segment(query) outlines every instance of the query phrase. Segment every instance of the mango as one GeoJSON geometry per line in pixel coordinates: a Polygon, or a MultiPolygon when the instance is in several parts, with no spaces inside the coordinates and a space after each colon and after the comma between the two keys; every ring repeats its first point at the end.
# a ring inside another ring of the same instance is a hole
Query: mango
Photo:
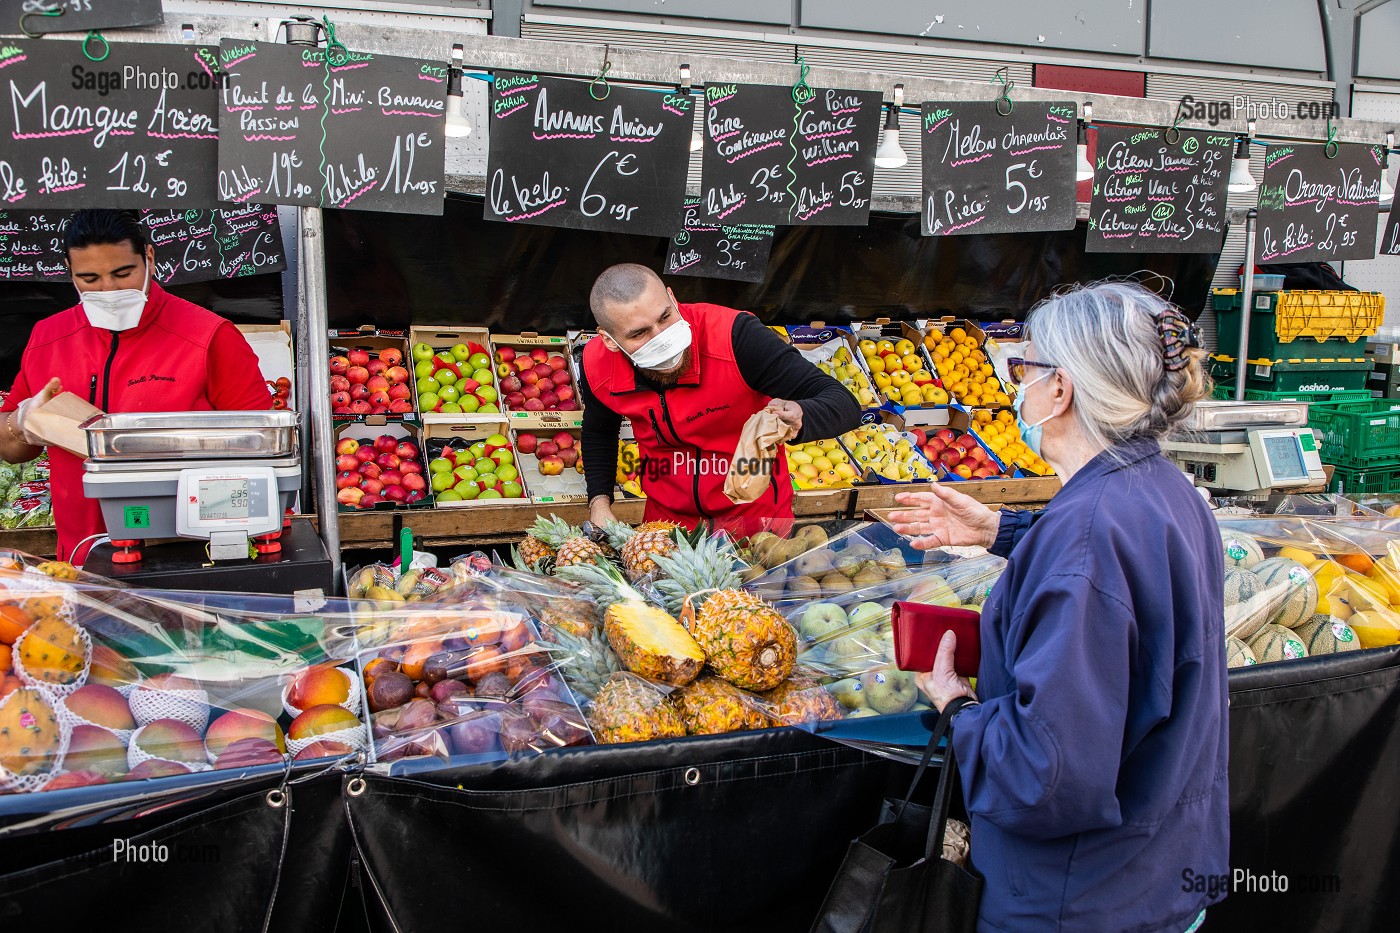
{"type": "Polygon", "coordinates": [[[125,697],[113,687],[98,683],[88,683],[66,698],[65,703],[70,712],[93,724],[116,730],[132,730],[136,728],[136,723],[125,697]]]}
{"type": "Polygon", "coordinates": [[[245,739],[259,739],[272,743],[279,752],[285,752],[285,741],[281,728],[274,718],[261,710],[251,709],[236,709],[222,715],[209,726],[204,741],[207,756],[211,762],[220,757],[232,744],[245,739]]]}

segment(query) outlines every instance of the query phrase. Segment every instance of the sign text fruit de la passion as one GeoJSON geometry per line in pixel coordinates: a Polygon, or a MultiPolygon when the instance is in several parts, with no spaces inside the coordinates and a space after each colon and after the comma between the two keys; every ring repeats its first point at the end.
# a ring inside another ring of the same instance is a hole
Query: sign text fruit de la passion
{"type": "Polygon", "coordinates": [[[786,86],[707,84],[702,157],[702,210],[708,219],[722,223],[777,224],[865,225],[868,221],[875,152],[880,133],[881,93],[873,91],[822,88],[795,90],[786,86]]]}
{"type": "Polygon", "coordinates": [[[1096,166],[1086,246],[1087,252],[1220,252],[1226,230],[1225,205],[1233,139],[1231,135],[1147,127],[1104,126],[1098,130],[1096,166]]]}
{"type": "Polygon", "coordinates": [[[1291,263],[1373,258],[1375,254],[1382,148],[1356,144],[1338,144],[1330,159],[1323,144],[1270,145],[1265,156],[1265,177],[1259,189],[1255,262],[1264,263],[1291,263]]]}
{"type": "Polygon", "coordinates": [[[107,58],[97,63],[83,56],[80,42],[0,40],[0,206],[29,209],[213,207],[217,204],[215,166],[218,126],[216,82],[203,59],[214,51],[200,46],[112,43],[107,58]]]}
{"type": "Polygon", "coordinates": [[[1016,103],[1010,114],[999,113],[996,102],[926,102],[922,105],[920,132],[923,173],[922,235],[934,236],[1066,230],[1074,226],[1076,209],[1074,163],[1076,139],[1076,108],[1072,102],[1023,102],[1016,103]]]}
{"type": "Polygon", "coordinates": [[[693,122],[693,99],[688,95],[613,86],[604,95],[600,84],[503,71],[495,73],[490,94],[490,136],[484,216],[487,220],[670,237],[680,224],[693,122]]]}

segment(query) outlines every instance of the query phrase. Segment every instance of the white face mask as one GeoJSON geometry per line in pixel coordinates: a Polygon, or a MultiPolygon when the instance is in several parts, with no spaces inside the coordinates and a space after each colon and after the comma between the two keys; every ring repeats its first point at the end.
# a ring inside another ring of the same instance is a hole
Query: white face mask
{"type": "Polygon", "coordinates": [[[80,302],[92,327],[114,331],[129,330],[139,325],[147,300],[147,292],[150,276],[150,263],[146,262],[145,280],[141,289],[123,289],[103,291],[79,291],[80,302]]]}
{"type": "MultiPolygon", "coordinates": [[[[692,332],[688,322],[683,319],[668,327],[651,339],[634,353],[630,354],[623,350],[636,367],[640,369],[665,372],[675,368],[681,361],[685,352],[692,345],[692,332]]],[[[620,350],[622,345],[613,337],[620,350]]]]}

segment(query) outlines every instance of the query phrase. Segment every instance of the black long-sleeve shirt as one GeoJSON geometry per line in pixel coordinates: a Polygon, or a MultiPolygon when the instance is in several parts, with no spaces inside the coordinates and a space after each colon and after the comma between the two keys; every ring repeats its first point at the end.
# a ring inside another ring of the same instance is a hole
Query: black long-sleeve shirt
{"type": "MultiPolygon", "coordinates": [[[[791,444],[836,437],[858,426],[861,411],[856,399],[846,387],[821,371],[750,313],[740,313],[735,319],[731,336],[736,364],[746,383],[754,390],[774,398],[799,402],[803,412],[803,427],[791,444]]],[[[602,403],[593,393],[580,367],[578,387],[584,405],[581,435],[587,492],[590,501],[596,496],[612,497],[617,469],[617,442],[623,417],[602,403]]],[[[658,387],[639,372],[638,384],[659,391],[658,387]]]]}

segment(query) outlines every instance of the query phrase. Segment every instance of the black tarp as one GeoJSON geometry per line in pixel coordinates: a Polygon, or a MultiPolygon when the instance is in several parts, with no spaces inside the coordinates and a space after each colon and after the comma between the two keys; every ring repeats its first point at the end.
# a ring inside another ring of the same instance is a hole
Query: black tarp
{"type": "MultiPolygon", "coordinates": [[[[1018,317],[1058,285],[1151,271],[1174,281],[1174,299],[1194,317],[1203,309],[1218,258],[1215,254],[1085,254],[1086,223],[1064,232],[930,238],[919,236],[919,216],[876,212],[866,227],[778,227],[764,280],[759,283],[677,277],[667,280],[682,301],[705,301],[751,311],[767,324],[841,323],[878,316],[907,319],[948,314],[977,318],[1018,317]]],[[[530,330],[551,335],[592,326],[586,300],[593,281],[607,265],[635,261],[662,271],[669,241],[663,238],[484,221],[481,197],[449,195],[441,218],[328,210],[325,215],[328,300],[332,327],[355,327],[367,323],[394,328],[427,323],[489,326],[495,332],[514,333],[530,330]]]]}
{"type": "MultiPolygon", "coordinates": [[[[232,784],[201,788],[199,775],[162,781],[160,796],[86,810],[114,788],[91,788],[0,799],[0,916],[22,930],[57,916],[100,920],[105,930],[149,931],[161,922],[187,928],[286,931],[424,930],[469,923],[484,929],[610,929],[618,931],[805,930],[850,839],[875,822],[883,797],[902,790],[910,767],[800,731],[786,729],[631,746],[573,749],[494,765],[412,769],[401,776],[366,775],[362,787],[337,771],[296,778],[289,808],[271,809],[264,795],[284,782],[277,768],[232,784]],[[181,843],[190,855],[181,864],[112,865],[112,842],[147,839],[181,843]]],[[[1232,865],[1252,877],[1287,877],[1288,892],[1249,893],[1242,886],[1209,912],[1206,929],[1234,933],[1353,933],[1396,929],[1400,916],[1400,783],[1400,647],[1232,670],[1230,684],[1232,865]]]]}

